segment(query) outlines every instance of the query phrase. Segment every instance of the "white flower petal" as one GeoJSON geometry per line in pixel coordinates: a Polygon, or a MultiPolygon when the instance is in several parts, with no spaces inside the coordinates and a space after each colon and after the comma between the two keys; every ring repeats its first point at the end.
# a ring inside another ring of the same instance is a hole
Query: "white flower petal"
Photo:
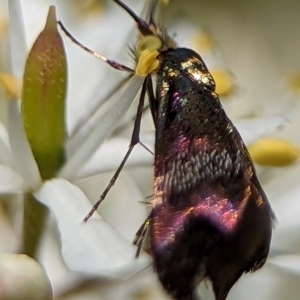
{"type": "Polygon", "coordinates": [[[108,86],[106,89],[101,89],[102,93],[106,91],[105,95],[102,97],[98,97],[97,101],[94,101],[88,105],[86,105],[86,108],[81,110],[81,114],[76,123],[70,134],[70,138],[67,145],[68,156],[72,156],[76,152],[76,148],[81,145],[86,136],[86,132],[88,132],[88,128],[92,128],[101,120],[108,110],[109,107],[113,107],[118,100],[119,95],[117,91],[120,90],[130,83],[132,76],[130,75],[124,78],[124,80],[115,83],[115,84],[110,90],[108,86]]]}
{"type": "Polygon", "coordinates": [[[0,123],[0,139],[8,148],[9,146],[9,139],[7,131],[5,127],[1,121],[0,123]]]}
{"type": "MultiPolygon", "coordinates": [[[[230,291],[227,298],[229,300],[254,300],[258,299],[273,300],[280,300],[285,298],[285,295],[288,295],[288,299],[296,300],[300,291],[299,286],[299,279],[298,270],[293,270],[288,268],[288,263],[291,263],[291,259],[284,262],[277,258],[273,260],[268,259],[267,263],[259,270],[253,273],[249,273],[243,274],[240,278],[234,285],[230,291]],[[253,289],[254,292],[250,293],[248,292],[253,289]]],[[[198,289],[202,299],[209,300],[215,300],[210,282],[202,282],[198,289]]],[[[300,262],[297,260],[293,261],[299,263],[300,262]]]]}
{"type": "Polygon", "coordinates": [[[61,236],[62,244],[62,252],[65,262],[71,270],[80,272],[94,276],[123,277],[127,277],[132,275],[149,265],[149,258],[145,255],[141,255],[139,259],[135,259],[136,248],[128,241],[109,226],[97,213],[86,223],[83,222],[84,215],[92,208],[90,202],[80,189],[67,181],[62,179],[55,179],[45,183],[39,191],[35,194],[36,198],[49,207],[56,219],[61,236]]]}
{"type": "Polygon", "coordinates": [[[47,225],[47,229],[42,238],[40,242],[41,247],[40,247],[37,259],[43,266],[46,270],[48,276],[51,282],[52,287],[54,296],[56,300],[56,296],[75,286],[82,280],[83,276],[76,272],[72,272],[66,265],[63,259],[61,251],[61,245],[59,232],[57,229],[54,218],[50,218],[50,219],[47,225]]]}
{"type": "MultiPolygon", "coordinates": [[[[103,144],[92,156],[87,162],[83,164],[76,174],[76,180],[81,178],[85,178],[93,176],[102,173],[110,171],[117,170],[127,151],[130,143],[130,139],[120,138],[112,138],[103,144]]],[[[141,165],[146,165],[150,166],[153,162],[154,156],[145,149],[139,144],[135,146],[135,147],[127,161],[125,167],[127,168],[133,166],[141,165]]],[[[142,140],[144,143],[145,139],[143,134],[142,140]]],[[[153,138],[152,144],[154,140],[153,138]]]]}
{"type": "Polygon", "coordinates": [[[10,36],[10,41],[11,63],[11,67],[13,75],[19,79],[21,79],[23,75],[23,71],[24,65],[28,50],[26,42],[26,38],[24,28],[24,24],[21,5],[19,0],[8,0],[9,6],[9,16],[10,20],[9,24],[10,36]]]}
{"type": "Polygon", "coordinates": [[[1,289],[1,299],[10,300],[22,300],[26,299],[37,300],[48,300],[52,299],[52,291],[50,282],[44,269],[34,260],[26,255],[8,254],[0,254],[0,267],[1,289]]]}
{"type": "Polygon", "coordinates": [[[0,121],[0,163],[4,165],[11,166],[12,168],[13,164],[13,159],[9,145],[9,141],[6,129],[2,123],[0,121]]]}
{"type": "MultiPolygon", "coordinates": [[[[101,204],[98,210],[98,212],[102,218],[112,226],[130,242],[132,242],[135,236],[135,234],[145,220],[149,213],[147,205],[145,203],[141,203],[144,199],[146,195],[142,195],[136,184],[127,171],[123,170],[120,175],[115,184],[111,189],[105,199],[101,204]]],[[[106,187],[108,182],[110,181],[113,175],[113,171],[105,174],[84,180],[77,184],[94,204],[97,200],[106,187]]]]}
{"type": "Polygon", "coordinates": [[[281,255],[270,258],[268,261],[268,263],[278,266],[278,267],[286,269],[286,271],[289,271],[296,274],[300,275],[300,256],[298,255],[281,255]]]}
{"type": "MultiPolygon", "coordinates": [[[[125,281],[114,281],[94,282],[94,284],[90,285],[86,289],[85,293],[80,295],[82,299],[99,300],[99,295],[101,295],[101,300],[170,300],[170,296],[169,298],[158,281],[157,276],[153,271],[154,270],[150,267],[146,270],[141,272],[135,276],[125,281]]],[[[63,300],[75,300],[71,297],[63,300]]],[[[74,292],[73,297],[76,297],[74,292]]]]}
{"type": "Polygon", "coordinates": [[[262,118],[244,119],[234,123],[242,137],[245,143],[246,144],[250,144],[256,142],[260,138],[264,136],[269,135],[274,132],[282,126],[288,123],[288,121],[285,117],[278,115],[271,116],[262,118]]]}
{"type": "Polygon", "coordinates": [[[228,295],[228,299],[237,300],[241,299],[246,300],[255,300],[259,299],[270,300],[280,300],[285,299],[294,300],[298,300],[300,292],[299,277],[298,275],[288,272],[285,270],[273,265],[267,263],[262,269],[252,273],[243,274],[239,280],[233,287],[228,295]]]}
{"type": "Polygon", "coordinates": [[[73,145],[70,147],[74,147],[78,145],[76,152],[69,158],[66,164],[59,173],[59,176],[71,180],[73,179],[77,171],[81,166],[93,153],[99,146],[111,133],[127,110],[128,110],[136,96],[143,82],[144,78],[138,77],[133,77],[130,83],[126,85],[122,91],[116,91],[116,98],[119,100],[102,118],[90,126],[83,129],[81,132],[77,141],[72,141],[73,145]],[[80,144],[77,143],[79,139],[80,144]]]}
{"type": "Polygon", "coordinates": [[[14,171],[9,167],[7,166],[0,165],[0,194],[4,194],[20,192],[26,189],[26,184],[22,178],[14,171]]]}
{"type": "Polygon", "coordinates": [[[275,210],[276,216],[280,219],[280,223],[276,227],[273,235],[272,244],[285,251],[290,252],[296,251],[296,252],[300,253],[300,245],[299,234],[296,233],[299,232],[300,228],[299,215],[296,216],[295,207],[291,207],[289,215],[285,210],[285,216],[277,210],[275,210]]]}
{"type": "Polygon", "coordinates": [[[300,238],[299,240],[300,222],[299,214],[300,208],[300,201],[299,203],[300,196],[299,177],[300,167],[298,164],[285,169],[273,170],[273,180],[264,186],[265,191],[270,201],[277,218],[278,222],[273,233],[272,244],[281,249],[293,253],[297,252],[300,253],[300,238]]]}
{"type": "Polygon", "coordinates": [[[8,120],[8,130],[11,148],[17,168],[19,173],[24,179],[28,183],[29,187],[34,188],[41,182],[40,174],[36,162],[34,158],[24,130],[23,124],[17,101],[10,101],[9,105],[8,120]]]}

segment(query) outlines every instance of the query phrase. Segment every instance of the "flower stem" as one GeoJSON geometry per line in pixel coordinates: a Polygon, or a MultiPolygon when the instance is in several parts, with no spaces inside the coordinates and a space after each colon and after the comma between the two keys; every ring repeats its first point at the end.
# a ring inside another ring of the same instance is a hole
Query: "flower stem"
{"type": "Polygon", "coordinates": [[[35,258],[43,232],[44,232],[45,223],[47,215],[47,208],[42,204],[36,200],[32,194],[24,194],[24,201],[23,224],[23,229],[21,249],[20,253],[25,254],[33,258],[35,258]]]}

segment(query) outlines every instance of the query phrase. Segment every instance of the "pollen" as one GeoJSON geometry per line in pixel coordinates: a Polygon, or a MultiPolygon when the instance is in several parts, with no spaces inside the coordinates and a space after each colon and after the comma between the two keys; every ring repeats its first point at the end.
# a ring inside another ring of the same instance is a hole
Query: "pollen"
{"type": "Polygon", "coordinates": [[[249,152],[254,162],[263,166],[269,166],[280,167],[290,165],[298,159],[300,152],[299,148],[290,142],[283,139],[275,138],[266,138],[260,140],[256,143],[249,146],[248,147],[249,152]]]}
{"type": "Polygon", "coordinates": [[[13,100],[14,99],[19,98],[21,90],[20,84],[18,80],[12,75],[7,73],[0,73],[0,87],[2,90],[3,88],[6,95],[6,96],[9,100],[13,100]]]}
{"type": "Polygon", "coordinates": [[[99,13],[99,12],[103,12],[105,9],[105,4],[103,0],[87,0],[85,1],[78,1],[78,8],[84,16],[89,17],[92,15],[95,15],[99,13]]]}
{"type": "Polygon", "coordinates": [[[210,73],[211,73],[212,77],[213,77],[216,84],[216,92],[220,97],[224,97],[228,96],[232,94],[234,90],[234,83],[233,78],[230,72],[224,69],[212,69],[210,73]]]}

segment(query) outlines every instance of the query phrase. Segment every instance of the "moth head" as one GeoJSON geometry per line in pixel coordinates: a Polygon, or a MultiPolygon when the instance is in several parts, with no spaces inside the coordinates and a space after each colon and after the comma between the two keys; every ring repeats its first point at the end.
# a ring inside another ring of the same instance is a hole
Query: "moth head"
{"type": "Polygon", "coordinates": [[[153,17],[155,13],[158,1],[157,0],[153,0],[151,4],[150,13],[150,18],[149,22],[146,21],[138,16],[126,5],[122,2],[118,0],[113,0],[118,4],[135,20],[138,29],[140,34],[138,40],[136,47],[133,50],[136,62],[136,67],[135,71],[136,75],[142,76],[146,76],[156,70],[159,66],[160,62],[158,58],[159,54],[170,49],[174,49],[178,47],[172,38],[171,38],[159,28],[155,22],[153,17]]]}

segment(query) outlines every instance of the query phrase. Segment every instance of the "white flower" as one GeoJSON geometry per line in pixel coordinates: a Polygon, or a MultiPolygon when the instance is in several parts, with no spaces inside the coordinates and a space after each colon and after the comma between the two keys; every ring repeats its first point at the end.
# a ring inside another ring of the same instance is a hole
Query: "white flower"
{"type": "MultiPolygon", "coordinates": [[[[115,104],[113,98],[111,107],[100,121],[96,120],[88,128],[89,137],[80,131],[76,137],[77,146],[75,152],[72,145],[72,139],[68,140],[67,150],[68,157],[58,178],[47,182],[43,182],[25,134],[22,120],[17,101],[10,101],[8,115],[8,131],[1,125],[0,145],[2,149],[0,171],[0,194],[12,194],[22,192],[34,193],[36,198],[49,207],[56,218],[60,230],[62,243],[62,252],[65,260],[71,269],[94,276],[123,277],[129,276],[149,264],[149,260],[146,255],[142,255],[139,260],[135,260],[135,247],[130,243],[135,234],[124,230],[121,235],[109,225],[96,213],[93,219],[88,224],[83,224],[83,217],[92,207],[91,203],[81,190],[66,179],[81,179],[75,174],[79,167],[87,161],[90,156],[110,133],[120,118],[130,106],[132,101],[140,88],[140,84],[134,84],[142,80],[136,77],[131,84],[130,89],[121,90],[121,95],[115,95],[123,100],[115,104]],[[99,232],[105,239],[99,239],[99,232]],[[78,255],[83,259],[78,261],[78,255]]],[[[11,37],[12,49],[19,48],[19,58],[22,52],[26,53],[25,39],[20,36],[22,25],[22,12],[18,1],[10,1],[10,15],[11,21],[16,27],[12,26],[11,37]],[[14,39],[15,35],[21,38],[14,39]]],[[[135,212],[141,216],[137,219],[140,224],[146,215],[146,207],[139,204],[135,212]]],[[[12,70],[18,78],[21,67],[12,56],[12,70]]],[[[139,201],[139,198],[132,201],[139,201]]],[[[133,187],[133,192],[137,188],[133,187]]]]}

